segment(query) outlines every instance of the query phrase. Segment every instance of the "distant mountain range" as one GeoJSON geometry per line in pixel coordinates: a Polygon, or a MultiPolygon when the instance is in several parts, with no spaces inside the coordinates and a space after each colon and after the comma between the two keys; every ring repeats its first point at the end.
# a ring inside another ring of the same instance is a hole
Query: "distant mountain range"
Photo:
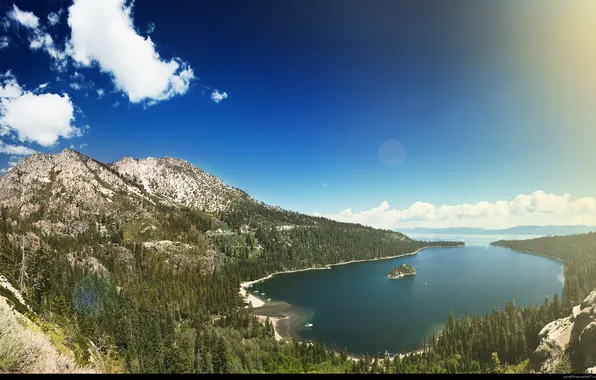
{"type": "Polygon", "coordinates": [[[596,226],[574,225],[565,225],[561,226],[551,225],[545,226],[517,226],[505,229],[488,229],[468,227],[434,228],[425,228],[423,227],[407,229],[399,229],[399,231],[405,234],[447,234],[460,235],[464,234],[471,235],[567,235],[585,233],[596,231],[596,226]]]}

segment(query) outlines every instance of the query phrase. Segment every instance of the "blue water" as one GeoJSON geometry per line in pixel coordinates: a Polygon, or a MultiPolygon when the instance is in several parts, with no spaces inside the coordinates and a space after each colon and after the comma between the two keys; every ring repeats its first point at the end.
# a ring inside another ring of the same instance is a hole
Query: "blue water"
{"type": "MultiPolygon", "coordinates": [[[[556,291],[561,295],[563,283],[563,263],[553,259],[515,252],[499,247],[489,247],[487,243],[467,242],[467,246],[452,248],[440,248],[424,249],[415,255],[392,259],[335,266],[328,270],[318,270],[277,275],[270,279],[254,285],[252,290],[264,291],[267,298],[285,301],[308,311],[309,320],[301,321],[302,325],[308,322],[313,324],[313,328],[305,328],[297,332],[302,339],[323,341],[328,347],[346,347],[350,353],[367,352],[402,352],[420,348],[424,338],[429,337],[433,330],[441,329],[451,309],[458,316],[464,313],[485,315],[495,307],[503,308],[508,301],[515,300],[517,306],[540,303],[548,296],[552,297],[556,291]],[[388,279],[386,274],[391,267],[406,263],[416,266],[417,275],[395,280],[388,279]]],[[[492,241],[501,238],[492,236],[492,241]]]]}

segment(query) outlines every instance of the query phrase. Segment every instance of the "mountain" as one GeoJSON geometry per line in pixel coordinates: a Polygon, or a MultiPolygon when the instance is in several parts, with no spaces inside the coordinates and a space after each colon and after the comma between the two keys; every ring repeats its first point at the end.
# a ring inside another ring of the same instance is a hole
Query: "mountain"
{"type": "Polygon", "coordinates": [[[149,194],[157,197],[166,202],[175,203],[209,212],[216,212],[224,210],[236,199],[249,197],[246,193],[227,185],[216,177],[201,170],[182,160],[168,157],[162,158],[150,158],[138,160],[126,157],[108,166],[125,178],[136,184],[149,194]]]}
{"type": "MultiPolygon", "coordinates": [[[[400,233],[310,216],[266,205],[185,161],[173,158],[123,159],[113,163],[103,163],[69,149],[56,154],[34,154],[23,159],[0,178],[0,273],[6,280],[0,284],[0,301],[17,299],[11,290],[17,289],[29,307],[19,309],[20,319],[31,321],[36,329],[46,332],[52,344],[72,353],[77,368],[110,372],[261,372],[279,359],[270,323],[263,325],[245,307],[239,294],[240,282],[264,277],[274,272],[323,266],[336,263],[408,254],[425,246],[462,244],[457,242],[424,242],[413,240],[400,233]]],[[[294,372],[304,353],[283,348],[285,358],[293,359],[276,365],[279,371],[294,372]]],[[[0,372],[11,372],[15,367],[0,360],[0,372]]],[[[317,353],[327,349],[317,344],[317,353]]]]}
{"type": "Polygon", "coordinates": [[[596,230],[596,226],[574,225],[566,225],[558,226],[554,225],[540,226],[529,226],[517,226],[504,229],[488,229],[468,227],[433,228],[426,228],[422,227],[407,229],[400,229],[400,232],[408,234],[434,234],[469,235],[538,235],[542,236],[551,235],[566,235],[588,233],[596,230]]]}
{"type": "MultiPolygon", "coordinates": [[[[375,361],[368,355],[360,361],[350,360],[345,350],[327,348],[323,343],[278,342],[272,321],[261,321],[239,293],[240,283],[265,277],[275,272],[324,266],[330,264],[408,254],[424,246],[459,246],[460,242],[421,242],[400,233],[315,217],[268,206],[184,161],[172,158],[123,159],[107,165],[69,149],[57,154],[32,154],[0,177],[0,373],[30,370],[41,372],[216,373],[348,373],[455,373],[522,372],[541,367],[540,359],[552,342],[540,331],[552,321],[564,317],[594,289],[596,233],[518,241],[500,241],[493,244],[525,252],[555,257],[565,261],[563,298],[546,299],[541,306],[517,307],[513,302],[482,317],[463,315],[457,321],[451,313],[442,333],[429,342],[431,356],[414,354],[375,361]]],[[[593,365],[594,351],[578,342],[593,338],[593,331],[582,329],[580,318],[593,317],[593,307],[577,314],[570,340],[572,347],[555,370],[580,369],[593,365]]]]}

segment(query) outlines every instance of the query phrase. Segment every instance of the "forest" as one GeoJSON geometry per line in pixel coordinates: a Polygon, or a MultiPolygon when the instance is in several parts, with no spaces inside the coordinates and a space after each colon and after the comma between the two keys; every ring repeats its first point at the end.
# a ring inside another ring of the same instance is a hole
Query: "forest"
{"type": "Polygon", "coordinates": [[[540,305],[518,308],[513,302],[484,316],[447,316],[444,330],[425,343],[424,353],[389,358],[379,353],[368,353],[358,360],[351,360],[345,351],[331,350],[321,343],[305,344],[296,339],[286,343],[275,341],[271,322],[262,323],[245,308],[238,292],[240,282],[255,279],[276,271],[302,268],[358,259],[366,259],[410,253],[424,246],[452,246],[462,243],[414,241],[402,234],[276,210],[260,204],[247,202],[226,213],[214,215],[188,210],[160,209],[159,238],[193,243],[194,251],[178,255],[149,249],[127,223],[100,216],[97,220],[108,227],[105,233],[93,228],[79,235],[46,234],[29,221],[20,219],[3,209],[0,217],[0,271],[14,284],[22,284],[21,290],[32,309],[28,314],[75,352],[77,363],[89,365],[91,345],[101,353],[100,370],[104,372],[164,373],[457,373],[523,372],[528,370],[530,354],[538,345],[538,333],[545,324],[565,314],[574,301],[582,298],[594,283],[594,250],[596,234],[578,235],[555,242],[498,242],[494,244],[565,259],[565,289],[561,300],[557,294],[540,305]],[[24,253],[15,236],[26,236],[30,231],[41,237],[38,248],[24,253]],[[216,251],[217,261],[204,260],[210,250],[216,251]],[[208,234],[218,228],[235,232],[230,234],[208,234]],[[285,225],[294,226],[287,229],[277,228],[285,225]]]}

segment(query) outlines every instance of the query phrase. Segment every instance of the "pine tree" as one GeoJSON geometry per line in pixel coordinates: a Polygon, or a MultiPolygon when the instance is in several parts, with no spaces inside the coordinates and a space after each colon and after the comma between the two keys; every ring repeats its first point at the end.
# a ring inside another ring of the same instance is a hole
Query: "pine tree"
{"type": "Polygon", "coordinates": [[[562,309],[561,304],[558,293],[555,293],[552,306],[552,315],[553,319],[559,319],[562,315],[562,309]]]}
{"type": "Polygon", "coordinates": [[[501,366],[501,365],[498,354],[494,351],[491,355],[491,359],[489,365],[490,374],[491,373],[502,373],[501,366]]]}

